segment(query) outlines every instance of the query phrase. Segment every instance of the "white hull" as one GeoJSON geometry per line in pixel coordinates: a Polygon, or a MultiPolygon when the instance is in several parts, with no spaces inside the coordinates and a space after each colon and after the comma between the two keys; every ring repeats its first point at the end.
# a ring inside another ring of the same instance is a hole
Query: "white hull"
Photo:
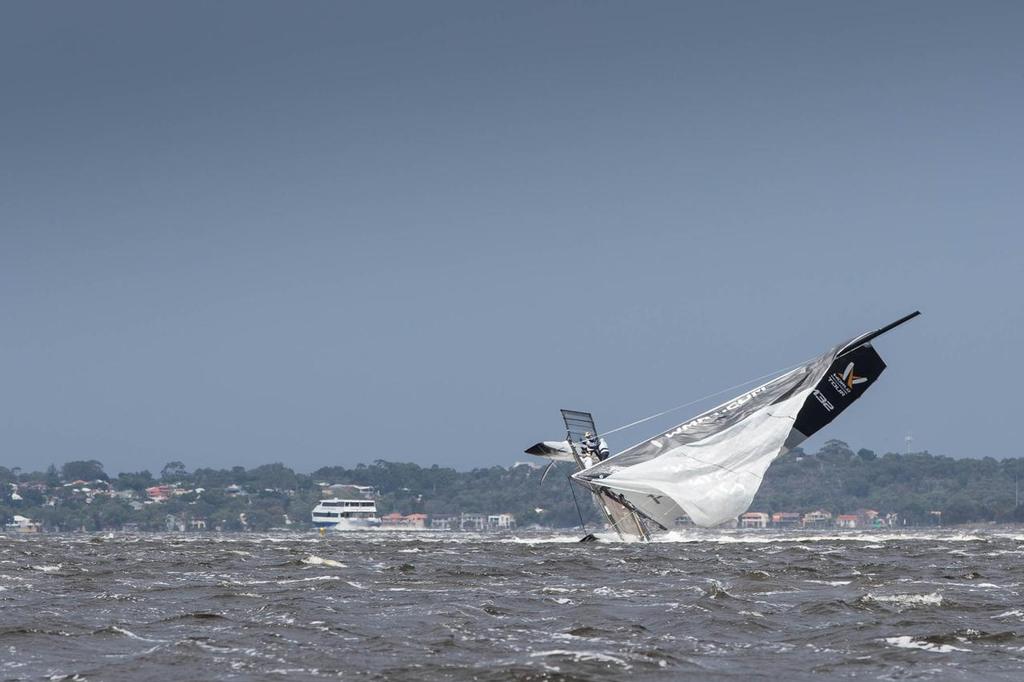
{"type": "Polygon", "coordinates": [[[320,523],[316,523],[317,526],[328,530],[345,531],[379,530],[381,527],[381,523],[379,519],[367,519],[363,518],[351,519],[346,518],[330,524],[320,523]]]}

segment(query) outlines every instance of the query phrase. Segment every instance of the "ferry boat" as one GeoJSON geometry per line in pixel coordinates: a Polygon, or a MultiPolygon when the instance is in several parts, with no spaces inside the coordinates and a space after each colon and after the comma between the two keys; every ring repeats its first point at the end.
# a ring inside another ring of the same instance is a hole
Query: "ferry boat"
{"type": "Polygon", "coordinates": [[[312,522],[315,527],[336,530],[362,530],[380,528],[381,520],[377,515],[375,501],[371,499],[343,499],[333,498],[321,500],[312,512],[312,522]]]}

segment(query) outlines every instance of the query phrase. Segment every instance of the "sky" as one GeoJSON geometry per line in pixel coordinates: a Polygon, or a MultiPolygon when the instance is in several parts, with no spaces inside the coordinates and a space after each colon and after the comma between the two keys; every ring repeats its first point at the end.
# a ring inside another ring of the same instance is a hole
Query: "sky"
{"type": "MultiPolygon", "coordinates": [[[[806,445],[813,450],[830,437],[882,452],[912,449],[960,457],[1024,457],[1018,431],[1024,336],[1024,4],[1011,2],[812,2],[92,2],[14,2],[5,4],[0,46],[0,465],[36,470],[75,459],[99,459],[109,472],[159,469],[173,459],[195,468],[282,462],[300,471],[383,459],[468,468],[526,461],[524,447],[564,435],[558,408],[591,410],[604,431],[813,357],[838,342],[920,308],[924,315],[875,343],[889,367],[867,395],[806,445]]],[[[608,438],[614,450],[627,446],[715,404],[713,399],[608,438]]]]}

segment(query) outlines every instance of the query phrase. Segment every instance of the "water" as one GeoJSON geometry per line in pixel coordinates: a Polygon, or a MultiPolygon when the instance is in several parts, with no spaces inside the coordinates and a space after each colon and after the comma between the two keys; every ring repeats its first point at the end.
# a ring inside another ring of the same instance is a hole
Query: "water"
{"type": "Polygon", "coordinates": [[[576,543],[577,535],[476,536],[459,534],[231,535],[86,535],[0,536],[0,679],[235,679],[546,680],[591,680],[777,677],[781,679],[828,678],[1024,679],[1024,529],[995,530],[877,533],[688,532],[654,544],[576,543]]]}

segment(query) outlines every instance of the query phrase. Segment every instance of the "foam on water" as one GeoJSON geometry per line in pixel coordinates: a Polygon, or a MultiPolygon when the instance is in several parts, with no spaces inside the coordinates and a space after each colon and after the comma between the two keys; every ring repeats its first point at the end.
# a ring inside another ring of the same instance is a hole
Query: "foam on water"
{"type": "Polygon", "coordinates": [[[312,554],[301,560],[301,563],[316,566],[326,566],[340,568],[345,568],[344,564],[338,561],[332,559],[320,557],[312,554]]]}
{"type": "Polygon", "coordinates": [[[893,605],[898,608],[930,607],[941,606],[943,603],[943,598],[941,594],[935,592],[927,594],[908,594],[876,595],[869,593],[863,597],[864,601],[893,605]]]}
{"type": "Polygon", "coordinates": [[[937,653],[964,652],[969,652],[969,649],[946,644],[938,644],[915,639],[910,636],[898,636],[884,639],[886,643],[892,646],[900,648],[917,649],[937,653]]]}
{"type": "Polygon", "coordinates": [[[629,670],[632,666],[622,659],[605,653],[585,650],[567,650],[557,649],[555,650],[535,652],[530,654],[531,658],[556,656],[559,657],[565,657],[577,662],[586,661],[592,661],[613,663],[619,666],[624,670],[629,670]]]}

